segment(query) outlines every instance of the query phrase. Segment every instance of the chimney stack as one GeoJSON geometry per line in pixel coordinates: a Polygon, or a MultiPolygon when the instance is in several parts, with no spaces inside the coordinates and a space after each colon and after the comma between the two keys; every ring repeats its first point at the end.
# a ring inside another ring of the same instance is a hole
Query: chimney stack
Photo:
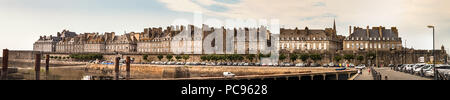
{"type": "Polygon", "coordinates": [[[369,28],[371,27],[367,26],[366,33],[367,37],[370,38],[370,33],[369,30],[370,32],[369,28]]]}
{"type": "Polygon", "coordinates": [[[349,26],[349,35],[353,34],[352,33],[352,30],[351,32],[352,28],[353,27],[349,26]]]}
{"type": "Polygon", "coordinates": [[[380,38],[384,37],[383,36],[382,27],[381,25],[378,29],[379,29],[380,38]]]}

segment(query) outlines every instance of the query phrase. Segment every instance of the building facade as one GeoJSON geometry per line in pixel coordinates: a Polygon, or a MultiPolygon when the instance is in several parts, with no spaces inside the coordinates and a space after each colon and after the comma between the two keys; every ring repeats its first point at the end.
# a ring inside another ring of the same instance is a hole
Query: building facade
{"type": "Polygon", "coordinates": [[[355,51],[361,50],[362,51],[375,51],[379,50],[383,51],[398,50],[402,50],[402,38],[399,37],[399,35],[398,31],[396,27],[392,27],[391,29],[385,29],[387,28],[381,26],[379,27],[374,27],[370,30],[368,25],[366,29],[365,29],[357,27],[354,27],[353,33],[351,30],[351,25],[349,28],[350,37],[349,35],[343,42],[344,46],[344,50],[355,51]]]}
{"type": "Polygon", "coordinates": [[[313,51],[334,51],[341,50],[342,48],[342,37],[344,36],[338,36],[337,33],[335,23],[333,27],[334,28],[316,29],[310,29],[307,27],[304,29],[297,29],[299,28],[291,29],[287,29],[281,28],[280,31],[280,50],[287,51],[291,53],[295,52],[300,53],[298,52],[313,51]]]}

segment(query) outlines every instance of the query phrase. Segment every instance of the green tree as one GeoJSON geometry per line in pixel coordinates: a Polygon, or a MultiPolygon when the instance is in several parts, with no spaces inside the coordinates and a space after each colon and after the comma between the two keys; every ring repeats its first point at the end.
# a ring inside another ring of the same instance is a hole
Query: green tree
{"type": "Polygon", "coordinates": [[[376,54],[374,53],[370,53],[365,56],[368,57],[369,60],[373,60],[376,59],[376,54]]]}
{"type": "Polygon", "coordinates": [[[310,58],[315,62],[319,60],[322,60],[322,56],[319,54],[312,54],[310,58]]]}
{"type": "Polygon", "coordinates": [[[357,59],[359,62],[360,63],[364,60],[364,56],[358,56],[357,59]]]}
{"type": "Polygon", "coordinates": [[[159,60],[160,62],[162,60],[164,56],[162,55],[158,55],[157,57],[159,60]]]}
{"type": "Polygon", "coordinates": [[[290,54],[290,59],[294,64],[295,62],[298,58],[298,55],[296,54],[290,54]]]}
{"type": "Polygon", "coordinates": [[[251,62],[253,62],[253,58],[254,59],[256,55],[254,54],[249,54],[251,55],[247,55],[246,58],[251,62]]]}
{"type": "Polygon", "coordinates": [[[188,55],[183,55],[183,57],[182,57],[185,61],[185,62],[191,57],[188,55]]]}
{"type": "Polygon", "coordinates": [[[287,58],[285,54],[282,54],[279,56],[279,60],[282,61],[283,61],[287,58]]]}
{"type": "Polygon", "coordinates": [[[344,59],[347,59],[345,60],[350,61],[355,58],[354,55],[346,54],[345,56],[344,54],[344,59]]]}
{"type": "Polygon", "coordinates": [[[342,56],[338,55],[334,57],[334,60],[337,61],[338,64],[342,59],[342,56]]]}
{"type": "Polygon", "coordinates": [[[173,57],[173,55],[169,54],[170,55],[166,55],[166,58],[170,61],[172,61],[173,57]]]}
{"type": "Polygon", "coordinates": [[[146,54],[144,55],[143,56],[143,60],[147,61],[148,57],[148,55],[146,54]]]}
{"type": "Polygon", "coordinates": [[[309,55],[307,54],[302,54],[301,56],[300,54],[300,58],[303,62],[307,62],[308,58],[309,60],[309,55]]]}

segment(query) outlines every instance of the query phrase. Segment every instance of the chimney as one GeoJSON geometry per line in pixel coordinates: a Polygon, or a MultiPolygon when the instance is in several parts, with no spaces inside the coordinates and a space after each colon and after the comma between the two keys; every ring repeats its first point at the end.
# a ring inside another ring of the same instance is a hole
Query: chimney
{"type": "Polygon", "coordinates": [[[353,34],[352,33],[352,30],[351,32],[352,28],[353,27],[349,26],[349,35],[353,34]]]}
{"type": "Polygon", "coordinates": [[[395,36],[399,37],[398,36],[398,31],[396,27],[391,27],[391,30],[394,32],[395,36]]]}
{"type": "Polygon", "coordinates": [[[370,32],[369,28],[371,27],[367,26],[366,33],[367,37],[370,38],[370,33],[369,30],[370,32]]]}
{"type": "Polygon", "coordinates": [[[378,29],[379,29],[380,38],[384,37],[383,36],[382,27],[381,25],[378,29]]]}

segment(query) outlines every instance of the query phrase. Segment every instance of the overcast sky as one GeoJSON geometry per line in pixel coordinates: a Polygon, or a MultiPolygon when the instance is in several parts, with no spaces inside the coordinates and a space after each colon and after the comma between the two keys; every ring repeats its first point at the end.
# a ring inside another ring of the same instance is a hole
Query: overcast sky
{"type": "Polygon", "coordinates": [[[371,27],[376,26],[397,27],[403,40],[407,40],[407,46],[419,49],[432,49],[432,30],[425,27],[428,25],[436,25],[436,30],[437,48],[443,45],[450,49],[450,44],[448,40],[450,37],[450,0],[0,0],[0,45],[1,49],[7,48],[17,50],[32,50],[32,43],[38,39],[40,35],[56,35],[57,32],[66,29],[79,33],[90,32],[115,32],[121,34],[132,31],[141,32],[147,27],[163,27],[174,24],[173,21],[181,18],[191,20],[193,19],[194,12],[203,12],[203,20],[214,18],[221,20],[230,19],[279,19],[281,27],[290,28],[298,27],[303,28],[307,26],[311,28],[323,29],[332,26],[333,19],[336,19],[337,24],[338,34],[348,36],[348,26],[371,27]]]}

